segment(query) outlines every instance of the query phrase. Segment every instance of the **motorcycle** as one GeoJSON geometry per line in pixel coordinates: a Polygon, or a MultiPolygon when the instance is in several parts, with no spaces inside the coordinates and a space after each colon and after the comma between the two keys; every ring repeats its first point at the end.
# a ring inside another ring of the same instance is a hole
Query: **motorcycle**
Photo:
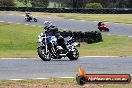
{"type": "Polygon", "coordinates": [[[109,31],[109,29],[107,25],[108,24],[102,23],[104,22],[99,22],[98,25],[98,29],[101,31],[109,31]]]}
{"type": "Polygon", "coordinates": [[[37,19],[35,18],[31,15],[29,14],[31,13],[27,13],[25,16],[25,20],[28,22],[34,20],[32,21],[37,22],[37,19]]]}
{"type": "Polygon", "coordinates": [[[50,61],[52,59],[61,59],[63,57],[67,57],[71,60],[77,60],[79,57],[79,53],[76,47],[80,44],[76,42],[73,42],[73,38],[72,37],[68,38],[69,39],[65,41],[65,43],[69,51],[67,53],[62,47],[57,45],[57,38],[54,36],[48,36],[44,33],[45,34],[41,33],[42,34],[38,36],[39,42],[40,44],[38,48],[37,47],[38,56],[44,61],[50,61]]]}

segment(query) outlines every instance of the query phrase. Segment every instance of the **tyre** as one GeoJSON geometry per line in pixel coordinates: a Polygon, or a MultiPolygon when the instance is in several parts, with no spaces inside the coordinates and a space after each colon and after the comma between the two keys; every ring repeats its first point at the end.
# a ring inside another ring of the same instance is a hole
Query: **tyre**
{"type": "Polygon", "coordinates": [[[37,22],[37,20],[38,19],[34,18],[34,22],[37,22]]]}
{"type": "Polygon", "coordinates": [[[40,58],[44,61],[50,61],[51,60],[51,56],[49,52],[46,56],[45,51],[45,49],[41,47],[38,47],[38,54],[40,58]]]}
{"type": "Polygon", "coordinates": [[[109,28],[105,29],[108,31],[109,31],[109,28]]]}
{"type": "Polygon", "coordinates": [[[102,31],[101,27],[98,27],[99,31],[102,31]]]}
{"type": "Polygon", "coordinates": [[[76,50],[76,47],[74,51],[70,51],[67,55],[67,57],[71,60],[77,60],[79,57],[79,53],[77,49],[76,50]]]}
{"type": "Polygon", "coordinates": [[[83,76],[77,76],[76,78],[77,84],[82,85],[84,85],[86,82],[86,78],[83,76]]]}
{"type": "Polygon", "coordinates": [[[28,23],[30,20],[29,18],[25,18],[25,19],[28,23]]]}
{"type": "Polygon", "coordinates": [[[30,20],[28,19],[25,20],[28,22],[30,22],[30,20]]]}

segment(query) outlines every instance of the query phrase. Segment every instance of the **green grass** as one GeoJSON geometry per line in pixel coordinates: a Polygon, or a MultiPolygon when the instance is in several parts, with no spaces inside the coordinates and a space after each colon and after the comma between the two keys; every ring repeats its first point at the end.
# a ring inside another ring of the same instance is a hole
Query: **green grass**
{"type": "MultiPolygon", "coordinates": [[[[27,6],[22,3],[24,2],[20,2],[17,0],[15,0],[16,7],[25,7],[27,6]]],[[[32,7],[31,3],[28,3],[28,7],[32,7]]]]}
{"type": "Polygon", "coordinates": [[[84,55],[96,56],[101,55],[108,56],[106,55],[115,56],[127,56],[132,55],[132,38],[128,38],[127,36],[123,36],[109,35],[103,35],[103,42],[95,43],[96,44],[92,44],[86,45],[88,44],[82,44],[80,48],[78,49],[81,51],[81,55],[86,56],[84,55]]]}
{"type": "MultiPolygon", "coordinates": [[[[38,41],[37,37],[43,30],[43,28],[38,27],[34,27],[30,25],[18,24],[12,24],[1,22],[0,23],[0,57],[37,57],[37,53],[36,51],[39,44],[38,41]]],[[[87,56],[85,55],[92,56],[104,55],[119,56],[131,56],[132,54],[132,38],[129,38],[124,36],[120,37],[122,36],[103,35],[103,40],[105,41],[101,42],[92,44],[88,44],[82,43],[80,48],[79,46],[79,51],[81,56],[87,56]]]]}
{"type": "Polygon", "coordinates": [[[1,54],[3,58],[4,56],[3,56],[4,54],[6,58],[7,57],[8,57],[12,56],[10,57],[16,57],[14,55],[18,56],[18,58],[20,54],[20,58],[22,54],[25,57],[30,56],[28,57],[32,57],[32,54],[34,57],[33,53],[34,54],[37,47],[38,46],[37,37],[43,30],[43,28],[36,27],[23,25],[5,23],[0,23],[0,42],[1,40],[0,45],[0,56],[1,54]],[[5,55],[9,53],[9,56],[8,55],[5,55]],[[9,52],[10,53],[11,53],[10,55],[9,52]],[[29,52],[29,56],[28,54],[29,52]]]}
{"type": "Polygon", "coordinates": [[[132,14],[82,14],[70,13],[66,14],[68,13],[60,13],[62,14],[58,14],[57,16],[67,19],[72,19],[81,20],[96,21],[113,22],[118,23],[123,23],[132,24],[132,14]]]}
{"type": "Polygon", "coordinates": [[[42,32],[43,29],[39,28],[40,27],[36,27],[21,25],[14,24],[4,23],[0,23],[0,37],[1,35],[0,42],[1,40],[0,44],[0,48],[1,46],[0,50],[33,50],[37,47],[33,47],[38,45],[37,40],[37,35],[41,32],[42,32]]]}

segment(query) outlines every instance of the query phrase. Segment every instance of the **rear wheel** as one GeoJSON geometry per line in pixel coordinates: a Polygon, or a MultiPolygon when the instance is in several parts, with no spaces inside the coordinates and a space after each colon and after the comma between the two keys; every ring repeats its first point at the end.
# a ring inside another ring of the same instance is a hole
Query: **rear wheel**
{"type": "Polygon", "coordinates": [[[101,27],[98,27],[99,31],[102,31],[101,27]]]}
{"type": "Polygon", "coordinates": [[[34,22],[37,22],[37,20],[38,19],[34,18],[34,22]]]}
{"type": "Polygon", "coordinates": [[[50,61],[51,60],[51,56],[49,52],[47,54],[45,53],[45,49],[41,47],[38,47],[38,54],[40,58],[44,61],[50,61]]]}
{"type": "Polygon", "coordinates": [[[109,31],[109,28],[105,29],[108,31],[109,31]]]}
{"type": "Polygon", "coordinates": [[[76,50],[76,47],[74,51],[70,51],[67,55],[67,57],[71,60],[77,60],[79,57],[79,53],[77,49],[76,50]]]}

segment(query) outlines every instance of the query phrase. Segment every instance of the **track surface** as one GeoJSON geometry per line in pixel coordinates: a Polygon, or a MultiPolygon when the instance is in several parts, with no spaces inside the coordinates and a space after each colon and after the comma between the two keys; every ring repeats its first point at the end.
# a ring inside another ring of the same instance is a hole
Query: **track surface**
{"type": "MultiPolygon", "coordinates": [[[[27,22],[25,21],[23,16],[14,15],[10,15],[0,14],[0,21],[12,22],[16,23],[31,24],[35,25],[39,25],[43,26],[43,22],[46,20],[49,20],[53,22],[53,24],[57,25],[59,28],[64,29],[72,30],[85,31],[96,31],[94,30],[98,31],[97,26],[97,22],[89,21],[85,21],[73,20],[63,19],[47,18],[42,18],[44,19],[40,18],[36,18],[38,19],[38,22],[37,23],[33,22],[27,22]]],[[[132,25],[128,24],[123,24],[111,23],[107,23],[110,30],[111,31],[106,33],[109,34],[122,35],[131,36],[132,34],[132,25]]]]}
{"type": "MultiPolygon", "coordinates": [[[[53,60],[49,62],[45,62],[39,59],[0,59],[0,80],[15,79],[29,79],[36,78],[62,77],[72,76],[73,78],[77,73],[77,68],[81,65],[86,69],[87,73],[123,73],[132,74],[132,57],[90,57],[91,58],[86,57],[82,57],[78,59],[80,60],[74,61],[69,61],[69,59],[68,58],[60,60],[53,60]]],[[[82,31],[89,31],[94,30],[92,31],[98,30],[97,27],[97,22],[87,21],[68,20],[66,19],[56,19],[46,18],[42,19],[38,18],[39,21],[37,23],[33,22],[27,22],[25,21],[23,16],[18,16],[10,15],[0,14],[0,21],[3,21],[16,23],[29,24],[42,26],[44,21],[46,20],[50,20],[51,21],[59,27],[62,28],[82,31]]],[[[110,30],[111,31],[107,33],[109,34],[122,35],[131,36],[132,34],[132,25],[124,24],[108,23],[110,30]]]]}
{"type": "Polygon", "coordinates": [[[0,59],[0,80],[17,79],[28,79],[37,78],[61,77],[75,77],[75,76],[77,73],[77,69],[81,64],[84,69],[85,69],[88,74],[93,73],[116,73],[114,74],[121,73],[127,73],[132,74],[132,57],[91,57],[81,57],[76,61],[71,61],[67,58],[66,58],[59,60],[54,60],[47,62],[42,61],[40,58],[32,59],[0,59]]]}

